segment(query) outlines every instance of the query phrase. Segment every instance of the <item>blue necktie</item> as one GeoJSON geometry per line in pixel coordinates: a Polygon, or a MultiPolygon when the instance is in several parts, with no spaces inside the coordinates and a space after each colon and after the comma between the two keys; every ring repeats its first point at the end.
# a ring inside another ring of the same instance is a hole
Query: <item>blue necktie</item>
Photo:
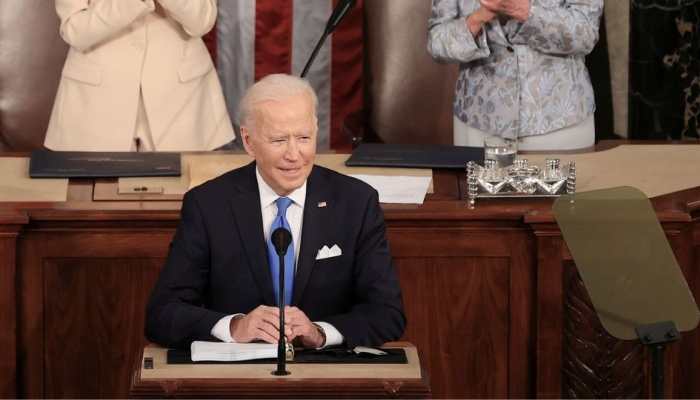
{"type": "MultiPolygon", "coordinates": [[[[292,300],[295,265],[294,244],[292,240],[289,245],[284,259],[285,271],[284,269],[285,277],[284,284],[285,288],[284,299],[285,305],[290,305],[292,300]]],[[[267,241],[268,255],[276,303],[279,296],[279,257],[269,237],[267,241]]],[[[286,197],[279,197],[276,201],[278,211],[277,215],[272,224],[270,231],[270,235],[278,228],[282,227],[292,232],[286,217],[286,211],[293,201],[286,197]]]]}

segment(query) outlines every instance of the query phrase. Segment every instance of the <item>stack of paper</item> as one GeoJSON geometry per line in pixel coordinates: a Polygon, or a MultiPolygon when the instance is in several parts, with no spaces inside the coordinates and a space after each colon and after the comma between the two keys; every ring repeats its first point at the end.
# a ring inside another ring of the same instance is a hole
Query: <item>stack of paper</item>
{"type": "Polygon", "coordinates": [[[277,358],[277,344],[259,343],[230,343],[218,342],[194,341],[191,345],[191,357],[193,362],[202,361],[220,361],[225,362],[269,358],[277,358]]]}
{"type": "Polygon", "coordinates": [[[379,203],[416,204],[423,204],[426,195],[430,186],[432,180],[432,176],[392,176],[351,174],[351,176],[363,181],[373,187],[379,193],[379,203]]]}

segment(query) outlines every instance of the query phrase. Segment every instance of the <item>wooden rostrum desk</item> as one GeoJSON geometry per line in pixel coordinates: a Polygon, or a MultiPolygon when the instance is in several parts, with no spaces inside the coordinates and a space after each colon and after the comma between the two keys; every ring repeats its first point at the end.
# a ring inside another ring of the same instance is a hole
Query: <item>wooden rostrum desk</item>
{"type": "MultiPolygon", "coordinates": [[[[435,170],[434,191],[422,206],[383,204],[391,249],[402,289],[408,323],[403,339],[416,345],[430,380],[433,397],[611,397],[615,396],[646,397],[649,392],[648,366],[644,348],[635,342],[621,342],[607,335],[598,321],[551,212],[551,199],[504,199],[479,201],[475,210],[468,210],[464,197],[464,173],[435,170]]],[[[180,201],[93,201],[94,181],[76,180],[70,183],[67,203],[4,203],[0,208],[0,397],[128,397],[132,369],[145,343],[143,335],[144,307],[162,265],[179,218],[180,201]]],[[[656,197],[652,202],[680,265],[697,300],[700,289],[700,186],[656,197]]],[[[700,397],[697,367],[700,363],[700,335],[693,331],[669,347],[666,357],[667,391],[672,397],[700,397]]]]}
{"type": "Polygon", "coordinates": [[[290,375],[281,377],[270,374],[277,368],[274,361],[264,364],[167,364],[166,349],[149,344],[143,351],[143,358],[137,359],[130,390],[130,396],[135,398],[192,397],[215,398],[342,398],[426,398],[430,396],[430,389],[427,377],[421,370],[419,358],[415,346],[404,342],[387,343],[388,348],[404,348],[407,360],[406,364],[388,364],[288,363],[286,368],[290,375]]]}

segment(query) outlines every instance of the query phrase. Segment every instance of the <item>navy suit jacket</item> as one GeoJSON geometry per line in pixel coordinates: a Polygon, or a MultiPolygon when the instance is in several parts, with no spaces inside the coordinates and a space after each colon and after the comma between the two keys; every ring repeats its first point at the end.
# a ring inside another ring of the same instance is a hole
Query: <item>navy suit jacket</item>
{"type": "MultiPolygon", "coordinates": [[[[185,347],[195,340],[217,340],[209,333],[219,318],[236,313],[248,313],[260,305],[275,305],[262,222],[259,193],[254,163],[234,170],[189,191],[184,197],[179,226],[171,244],[168,258],[148,303],[146,321],[146,336],[152,341],[168,347],[185,347]]],[[[307,193],[303,216],[301,245],[295,278],[292,305],[297,306],[313,321],[329,322],[343,335],[348,346],[367,345],[374,346],[400,338],[406,324],[400,290],[386,238],[386,227],[376,191],[361,181],[315,165],[307,181],[307,193]],[[316,260],[317,253],[325,244],[330,248],[335,243],[342,249],[342,256],[316,260]]]]}

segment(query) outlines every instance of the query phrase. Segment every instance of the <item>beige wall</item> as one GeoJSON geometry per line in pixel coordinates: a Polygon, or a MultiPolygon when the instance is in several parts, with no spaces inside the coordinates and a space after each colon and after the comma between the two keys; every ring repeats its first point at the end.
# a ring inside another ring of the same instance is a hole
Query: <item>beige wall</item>
{"type": "Polygon", "coordinates": [[[629,51],[629,1],[615,0],[609,0],[605,2],[605,12],[607,36],[610,62],[611,82],[615,134],[628,138],[628,73],[629,51]]]}

